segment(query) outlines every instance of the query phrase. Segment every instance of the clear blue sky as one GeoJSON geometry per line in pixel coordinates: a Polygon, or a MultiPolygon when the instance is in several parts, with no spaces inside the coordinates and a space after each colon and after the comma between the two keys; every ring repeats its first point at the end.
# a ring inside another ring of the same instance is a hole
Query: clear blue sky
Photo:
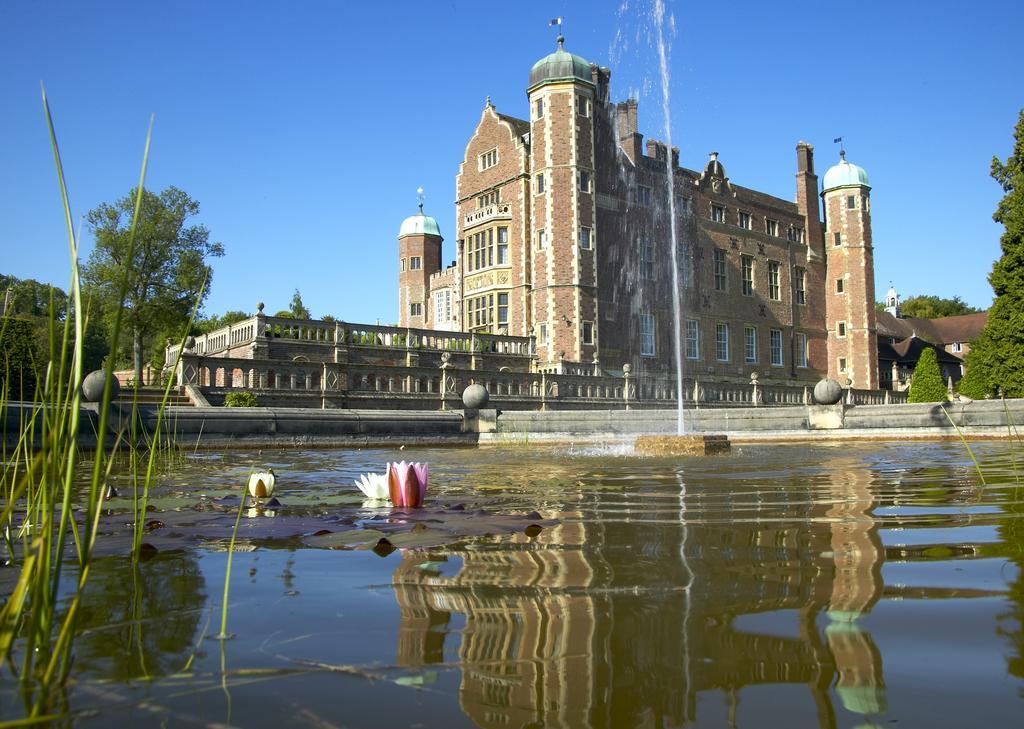
{"type": "MultiPolygon", "coordinates": [[[[649,36],[651,2],[524,2],[507,6],[475,2],[89,2],[6,0],[0,5],[0,272],[67,286],[67,256],[55,176],[38,95],[43,80],[51,100],[76,216],[126,194],[136,181],[148,116],[157,115],[147,187],[179,186],[202,203],[201,221],[227,251],[216,267],[206,312],[286,308],[296,287],[315,316],[330,314],[352,321],[396,320],[396,234],[403,218],[416,210],[416,187],[425,186],[427,212],[437,217],[446,236],[444,259],[454,258],[454,176],[488,94],[500,112],[526,116],[525,87],[530,66],[555,46],[548,19],[564,15],[568,50],[611,68],[614,97],[639,94],[642,132],[663,138],[656,58],[649,36]]],[[[988,175],[991,156],[1010,154],[1014,121],[1024,101],[1018,32],[1024,25],[1024,4],[1016,0],[839,3],[738,1],[729,3],[667,1],[677,29],[671,47],[673,138],[684,166],[699,169],[716,149],[733,182],[793,199],[796,141],[814,143],[819,175],[838,157],[832,138],[844,135],[849,159],[867,169],[872,185],[878,298],[893,280],[903,295],[930,293],[988,306],[992,292],[986,281],[1002,230],[990,218],[1002,191],[988,175]]]]}

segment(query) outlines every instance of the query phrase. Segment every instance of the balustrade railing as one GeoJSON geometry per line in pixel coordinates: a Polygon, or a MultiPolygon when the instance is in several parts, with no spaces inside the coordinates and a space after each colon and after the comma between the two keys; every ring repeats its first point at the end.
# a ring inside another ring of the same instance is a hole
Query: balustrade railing
{"type": "MultiPolygon", "coordinates": [[[[191,339],[185,349],[186,353],[207,357],[224,355],[234,348],[271,340],[279,342],[293,341],[304,344],[321,344],[336,347],[348,346],[399,349],[420,349],[475,354],[497,354],[507,356],[532,357],[535,351],[532,337],[440,331],[315,320],[301,320],[260,315],[191,339]]],[[[180,344],[170,344],[165,351],[165,365],[172,366],[179,356],[180,344]]]]}
{"type": "Polygon", "coordinates": [[[480,208],[466,215],[464,219],[464,223],[466,228],[492,220],[501,219],[511,219],[511,205],[508,203],[499,203],[480,208]]]}
{"type": "MultiPolygon", "coordinates": [[[[439,367],[403,366],[360,363],[306,362],[201,356],[186,352],[178,363],[178,384],[218,390],[246,389],[260,392],[320,394],[324,397],[349,398],[353,401],[394,398],[420,400],[422,408],[458,407],[462,391],[471,384],[484,384],[497,407],[541,408],[550,407],[673,407],[676,401],[675,379],[659,375],[629,375],[560,374],[516,371],[489,371],[460,368],[446,361],[439,367]]],[[[812,402],[809,387],[802,385],[761,384],[686,380],[682,392],[684,403],[693,407],[794,406],[812,402]]],[[[906,402],[906,394],[884,391],[846,390],[846,402],[854,406],[906,402]]],[[[393,327],[394,332],[375,332],[381,336],[405,332],[393,327]]]]}

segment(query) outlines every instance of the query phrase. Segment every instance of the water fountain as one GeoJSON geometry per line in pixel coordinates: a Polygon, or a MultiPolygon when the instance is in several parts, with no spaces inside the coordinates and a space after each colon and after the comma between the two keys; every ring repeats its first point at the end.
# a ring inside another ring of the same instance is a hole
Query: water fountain
{"type": "Polygon", "coordinates": [[[729,451],[731,447],[726,435],[699,435],[685,433],[683,383],[683,372],[684,362],[681,337],[682,311],[680,292],[678,223],[676,213],[675,181],[671,122],[668,56],[665,37],[665,9],[663,0],[655,0],[653,13],[661,86],[661,97],[666,145],[669,151],[666,161],[666,170],[672,278],[673,348],[677,400],[677,431],[675,435],[641,436],[635,441],[636,452],[654,455],[711,455],[729,451]]]}

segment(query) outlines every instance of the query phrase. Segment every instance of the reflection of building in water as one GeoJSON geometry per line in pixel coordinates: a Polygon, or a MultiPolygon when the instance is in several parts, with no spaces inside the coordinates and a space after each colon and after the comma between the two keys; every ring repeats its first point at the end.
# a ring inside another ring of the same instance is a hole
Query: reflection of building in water
{"type": "Polygon", "coordinates": [[[521,535],[512,549],[505,545],[491,549],[479,544],[453,555],[464,563],[456,576],[443,578],[437,569],[431,569],[423,553],[407,553],[392,576],[401,613],[398,653],[398,664],[417,667],[442,661],[448,622],[453,611],[466,615],[459,653],[463,675],[459,701],[467,715],[481,726],[572,726],[581,708],[595,705],[594,688],[608,682],[594,674],[605,669],[593,661],[593,647],[598,640],[594,598],[583,592],[596,584],[593,560],[581,547],[601,527],[568,521],[543,531],[532,546],[521,535]]]}
{"type": "MultiPolygon", "coordinates": [[[[847,619],[821,636],[815,622],[821,611],[850,615],[868,610],[880,596],[881,548],[869,513],[872,506],[869,476],[851,467],[830,486],[839,505],[825,505],[812,497],[815,487],[790,490],[767,505],[754,504],[742,519],[708,520],[692,505],[684,534],[675,503],[675,523],[655,496],[620,520],[581,524],[568,514],[559,526],[543,531],[534,544],[521,537],[511,549],[506,543],[476,544],[446,554],[463,562],[455,575],[445,578],[424,553],[407,553],[392,577],[401,614],[398,663],[415,668],[442,661],[452,613],[466,616],[458,650],[462,671],[460,703],[467,716],[484,727],[561,726],[680,726],[696,719],[698,693],[717,690],[735,701],[745,686],[779,683],[804,684],[824,726],[836,725],[828,690],[834,683],[846,708],[874,714],[881,703],[881,663],[871,639],[847,619]],[[737,616],[789,609],[799,612],[796,636],[764,635],[737,626],[737,616]],[[787,519],[757,519],[769,511],[785,512],[787,519]]],[[[728,500],[715,507],[731,513],[735,505],[728,500]]],[[[595,493],[597,501],[615,496],[595,493]]]]}
{"type": "Polygon", "coordinates": [[[885,711],[886,705],[881,655],[871,636],[856,623],[858,618],[869,611],[879,599],[882,587],[881,570],[885,554],[871,511],[876,505],[868,473],[854,459],[837,459],[831,463],[833,501],[826,515],[835,520],[831,524],[834,573],[827,614],[831,622],[824,632],[839,675],[835,688],[845,708],[852,712],[863,714],[877,714],[885,711]]]}

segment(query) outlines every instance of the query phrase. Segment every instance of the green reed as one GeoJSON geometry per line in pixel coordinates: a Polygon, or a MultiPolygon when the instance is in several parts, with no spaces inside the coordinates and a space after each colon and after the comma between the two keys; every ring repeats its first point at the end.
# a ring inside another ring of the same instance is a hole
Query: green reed
{"type": "MultiPolygon", "coordinates": [[[[19,685],[26,716],[21,722],[40,720],[56,708],[60,688],[68,677],[79,612],[89,573],[114,456],[107,454],[105,441],[111,407],[114,357],[108,359],[96,434],[96,451],[87,488],[80,505],[81,521],[75,519],[75,475],[79,452],[78,438],[81,424],[84,332],[88,316],[83,304],[79,270],[79,237],[73,227],[70,202],[59,148],[46,93],[42,90],[42,103],[54,159],[68,240],[71,274],[68,315],[61,324],[51,310],[48,325],[48,356],[40,370],[31,404],[18,403],[18,441],[9,449],[7,423],[13,401],[7,378],[0,396],[0,417],[4,422],[2,493],[6,500],[0,513],[5,545],[11,560],[17,562],[19,570],[12,592],[0,610],[0,657],[19,685]],[[67,545],[72,545],[76,574],[71,589],[61,591],[67,545]],[[23,515],[17,528],[15,522],[19,509],[23,515]]],[[[147,133],[129,238],[129,262],[133,255],[152,133],[152,118],[147,133]]],[[[120,301],[110,339],[119,342],[123,309],[131,274],[127,266],[120,284],[120,301]]],[[[144,483],[147,493],[155,456],[152,452],[144,483]]],[[[112,446],[115,452],[124,435],[120,433],[112,446]]],[[[143,528],[136,518],[136,530],[143,528]]]]}

